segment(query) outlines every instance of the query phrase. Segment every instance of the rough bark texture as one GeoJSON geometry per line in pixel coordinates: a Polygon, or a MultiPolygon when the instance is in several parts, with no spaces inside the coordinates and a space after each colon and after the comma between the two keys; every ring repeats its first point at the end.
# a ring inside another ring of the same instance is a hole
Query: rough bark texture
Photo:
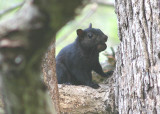
{"type": "Polygon", "coordinates": [[[108,79],[109,83],[107,84],[100,84],[101,88],[97,89],[94,89],[90,87],[86,86],[82,86],[64,85],[60,85],[59,83],[60,105],[61,113],[70,114],[117,114],[117,111],[115,107],[114,94],[114,92],[113,77],[112,77],[108,79]]]}
{"type": "Polygon", "coordinates": [[[56,74],[56,70],[55,66],[56,68],[55,57],[55,49],[54,44],[55,40],[54,40],[52,45],[48,52],[46,53],[43,64],[43,71],[44,81],[47,86],[49,90],[49,93],[51,97],[52,101],[55,105],[56,111],[57,109],[57,114],[61,113],[60,112],[59,101],[59,96],[57,79],[56,74]]]}
{"type": "Polygon", "coordinates": [[[14,19],[7,20],[0,24],[0,80],[2,89],[1,89],[5,106],[5,110],[7,114],[47,114],[56,113],[53,106],[52,106],[48,96],[47,90],[40,78],[41,71],[40,70],[41,62],[43,55],[51,41],[55,35],[58,30],[75,14],[74,10],[77,6],[81,5],[82,1],[80,0],[77,1],[73,0],[58,0],[60,1],[54,0],[27,0],[23,7],[13,18],[14,19]]]}
{"type": "Polygon", "coordinates": [[[117,58],[116,75],[115,79],[116,83],[115,93],[116,97],[116,102],[119,109],[119,114],[160,114],[160,15],[160,11],[159,0],[115,0],[115,4],[118,21],[119,39],[120,37],[121,42],[118,48],[117,58]]]}

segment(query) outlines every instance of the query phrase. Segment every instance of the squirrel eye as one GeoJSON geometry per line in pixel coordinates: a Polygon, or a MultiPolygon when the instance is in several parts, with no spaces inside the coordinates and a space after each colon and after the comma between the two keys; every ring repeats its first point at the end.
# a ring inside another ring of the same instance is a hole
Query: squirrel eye
{"type": "Polygon", "coordinates": [[[92,38],[93,36],[92,32],[91,34],[90,32],[88,35],[89,38],[92,38]]]}

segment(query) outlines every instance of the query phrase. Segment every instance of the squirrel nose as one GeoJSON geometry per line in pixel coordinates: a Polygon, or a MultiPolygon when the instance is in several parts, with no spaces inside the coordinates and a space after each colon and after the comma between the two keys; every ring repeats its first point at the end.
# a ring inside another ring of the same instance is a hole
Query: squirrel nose
{"type": "Polygon", "coordinates": [[[104,37],[104,41],[105,43],[108,39],[108,36],[105,35],[104,37]]]}

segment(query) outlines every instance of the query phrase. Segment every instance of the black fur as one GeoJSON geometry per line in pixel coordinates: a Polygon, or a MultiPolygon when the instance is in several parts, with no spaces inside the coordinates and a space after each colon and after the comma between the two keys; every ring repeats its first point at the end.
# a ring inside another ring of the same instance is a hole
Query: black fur
{"type": "Polygon", "coordinates": [[[80,85],[84,85],[89,86],[96,89],[99,88],[99,85],[95,83],[92,82],[92,76],[91,71],[93,70],[99,74],[104,77],[108,76],[108,74],[113,74],[111,73],[105,74],[103,71],[101,66],[99,62],[99,52],[100,52],[106,49],[107,46],[106,46],[105,42],[107,41],[108,37],[99,29],[92,28],[92,25],[89,25],[91,26],[87,29],[83,30],[79,29],[77,30],[77,34],[78,36],[74,42],[67,46],[62,49],[59,53],[56,58],[56,70],[58,82],[59,84],[63,84],[63,83],[67,84],[80,85]]]}

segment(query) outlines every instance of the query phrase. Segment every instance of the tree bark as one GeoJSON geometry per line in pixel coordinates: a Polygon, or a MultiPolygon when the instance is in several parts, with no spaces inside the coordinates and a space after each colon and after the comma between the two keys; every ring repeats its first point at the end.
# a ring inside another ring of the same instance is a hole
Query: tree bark
{"type": "Polygon", "coordinates": [[[160,9],[159,0],[115,0],[115,6],[118,19],[118,23],[119,37],[121,42],[118,48],[117,57],[116,75],[115,77],[116,85],[115,89],[116,91],[115,96],[116,94],[116,103],[120,114],[160,114],[160,73],[159,75],[160,69],[160,44],[159,46],[160,40],[160,9]]]}
{"type": "Polygon", "coordinates": [[[86,86],[81,86],[67,85],[63,85],[59,84],[58,87],[59,87],[60,101],[60,105],[61,113],[70,114],[117,114],[117,110],[115,106],[114,86],[113,81],[114,83],[113,77],[109,77],[111,78],[107,79],[109,83],[107,84],[100,84],[101,88],[97,89],[94,89],[90,87],[86,86]]]}
{"type": "Polygon", "coordinates": [[[49,99],[47,90],[40,77],[41,72],[40,69],[42,57],[48,46],[58,30],[70,19],[74,16],[75,12],[74,10],[77,6],[81,5],[82,1],[68,0],[69,1],[63,0],[58,1],[56,0],[27,0],[26,2],[19,12],[11,19],[5,21],[0,24],[0,80],[2,89],[1,89],[5,106],[5,110],[7,114],[49,114],[53,113],[53,114],[57,113],[55,109],[51,104],[49,99]],[[70,5],[73,5],[72,10],[70,5]]]}
{"type": "Polygon", "coordinates": [[[43,60],[42,67],[43,67],[43,71],[44,81],[47,86],[49,90],[49,93],[51,97],[52,101],[55,106],[57,113],[58,114],[60,114],[59,98],[59,96],[58,85],[57,87],[58,83],[57,84],[56,70],[55,55],[55,40],[54,40],[51,47],[50,48],[46,54],[43,60]]]}

